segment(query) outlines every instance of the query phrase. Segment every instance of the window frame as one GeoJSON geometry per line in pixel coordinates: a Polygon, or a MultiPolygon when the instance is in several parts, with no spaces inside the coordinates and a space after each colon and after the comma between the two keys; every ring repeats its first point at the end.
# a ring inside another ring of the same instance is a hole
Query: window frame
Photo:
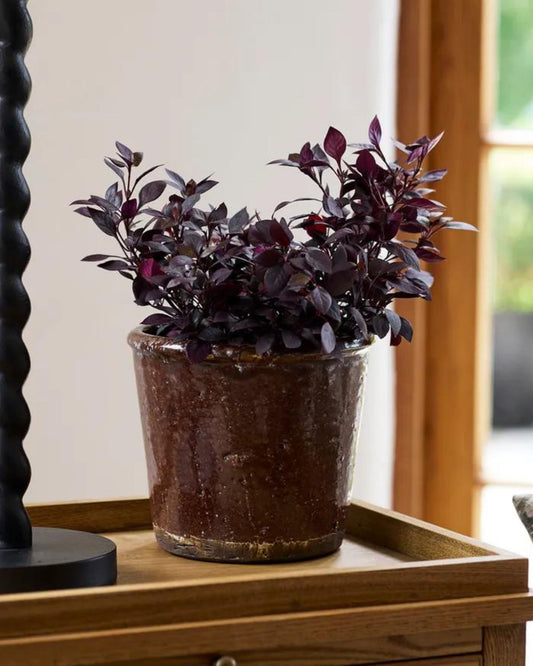
{"type": "Polygon", "coordinates": [[[435,280],[432,304],[405,302],[397,304],[400,314],[411,319],[416,331],[412,346],[401,345],[396,352],[396,438],[394,506],[398,510],[466,534],[475,534],[479,523],[480,465],[482,447],[488,435],[490,387],[490,315],[487,274],[490,230],[485,189],[487,181],[487,131],[493,95],[490,86],[495,39],[493,0],[401,0],[399,45],[398,50],[397,135],[406,140],[425,134],[434,135],[445,129],[445,138],[430,157],[430,168],[445,167],[450,171],[439,187],[439,195],[455,218],[476,224],[480,233],[442,233],[438,244],[448,261],[432,266],[435,280]]]}

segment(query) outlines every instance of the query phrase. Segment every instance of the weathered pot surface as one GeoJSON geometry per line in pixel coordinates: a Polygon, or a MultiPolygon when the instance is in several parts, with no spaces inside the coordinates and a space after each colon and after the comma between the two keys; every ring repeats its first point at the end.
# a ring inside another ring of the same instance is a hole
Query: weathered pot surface
{"type": "Polygon", "coordinates": [[[128,340],[133,350],[146,453],[154,529],[158,542],[165,550],[184,557],[227,562],[265,562],[297,560],[333,553],[341,545],[352,474],[366,364],[367,345],[346,346],[329,355],[318,353],[287,353],[258,358],[251,348],[220,347],[202,364],[193,365],[187,360],[182,343],[145,333],[140,327],[130,333],[128,340]]]}

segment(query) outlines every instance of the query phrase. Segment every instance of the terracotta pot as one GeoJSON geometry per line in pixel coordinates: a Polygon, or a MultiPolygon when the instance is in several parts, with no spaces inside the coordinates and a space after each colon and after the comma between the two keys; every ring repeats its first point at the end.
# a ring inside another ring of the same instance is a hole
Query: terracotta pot
{"type": "Polygon", "coordinates": [[[158,543],[167,551],[184,557],[229,562],[289,561],[325,555],[339,548],[343,539],[345,514],[351,482],[365,373],[367,346],[346,347],[330,355],[318,353],[285,353],[266,358],[256,356],[251,349],[220,347],[204,363],[193,365],[186,359],[182,343],[147,334],[139,327],[127,338],[133,350],[149,478],[153,524],[158,543]]]}

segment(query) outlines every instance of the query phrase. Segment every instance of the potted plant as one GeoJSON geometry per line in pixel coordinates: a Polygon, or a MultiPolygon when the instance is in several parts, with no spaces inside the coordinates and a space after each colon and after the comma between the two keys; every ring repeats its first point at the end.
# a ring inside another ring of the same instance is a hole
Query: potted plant
{"type": "Polygon", "coordinates": [[[208,178],[188,181],[169,169],[166,180],[144,181],[156,166],[136,175],[143,155],[117,142],[118,156],[104,160],[119,178],[103,195],[75,202],[78,211],[118,244],[118,255],[92,255],[84,258],[131,281],[136,304],[156,309],[128,336],[133,349],[146,451],[154,529],[159,545],[175,554],[200,559],[243,562],[296,560],[331,553],[341,545],[353,467],[368,348],[374,337],[390,336],[392,346],[412,338],[411,324],[388,307],[396,298],[430,298],[431,275],[420,268],[420,260],[431,262],[443,259],[432,240],[442,228],[473,228],[443,215],[444,206],[429,197],[431,184],[445,176],[445,170],[422,171],[424,159],[441,138],[422,137],[410,145],[396,144],[406,156],[402,163],[387,161],[380,145],[382,131],[377,117],[370,124],[368,144],[348,146],[342,133],[330,127],[322,146],[306,143],[300,151],[274,163],[297,169],[316,184],[318,198],[302,198],[309,210],[286,218],[279,214],[290,202],[281,202],[270,217],[249,214],[245,208],[230,216],[225,204],[201,208],[199,199],[218,183],[208,178]],[[160,207],[153,204],[169,187],[171,192],[160,207]]]}

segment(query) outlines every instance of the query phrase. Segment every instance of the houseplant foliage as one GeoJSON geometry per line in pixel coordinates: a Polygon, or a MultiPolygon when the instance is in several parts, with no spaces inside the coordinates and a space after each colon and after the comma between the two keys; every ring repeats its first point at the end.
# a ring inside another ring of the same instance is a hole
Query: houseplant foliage
{"type": "Polygon", "coordinates": [[[388,307],[394,299],[419,297],[429,301],[432,276],[420,268],[420,261],[433,262],[444,259],[434,243],[434,235],[443,228],[470,228],[444,215],[444,206],[430,197],[432,184],[445,176],[446,170],[422,171],[424,160],[440,139],[423,137],[409,145],[397,144],[406,156],[405,163],[388,162],[380,146],[381,126],[375,117],[369,128],[369,143],[348,147],[343,134],[331,127],[322,145],[306,143],[300,151],[274,163],[297,169],[317,185],[317,199],[295,199],[309,206],[309,212],[288,217],[280,215],[292,202],[281,202],[269,218],[249,214],[246,208],[230,215],[225,204],[201,208],[201,197],[218,183],[212,179],[187,180],[167,169],[167,180],[146,181],[154,167],[137,176],[143,155],[117,142],[118,157],[104,160],[119,178],[103,195],[73,202],[80,205],[77,212],[91,219],[102,232],[116,239],[120,254],[116,256],[97,254],[84,258],[131,280],[136,304],[149,305],[159,311],[144,320],[159,335],[187,341],[187,355],[192,362],[200,362],[210,354],[213,344],[254,345],[258,356],[272,351],[321,349],[332,353],[337,341],[369,340],[372,333],[383,339],[391,331],[391,345],[412,337],[411,324],[388,307]],[[170,190],[162,206],[155,208],[154,201],[170,190]],[[398,239],[399,232],[408,232],[409,238],[398,239]],[[296,228],[306,232],[297,240],[296,228]]]}
{"type": "Polygon", "coordinates": [[[104,160],[119,179],[103,195],[74,202],[79,212],[117,242],[117,255],[91,255],[84,258],[131,281],[135,302],[155,309],[128,338],[133,350],[147,457],[154,531],[162,548],[183,556],[222,561],[285,561],[326,554],[341,546],[349,494],[366,367],[366,352],[372,339],[390,334],[391,345],[412,338],[411,324],[388,307],[397,298],[430,298],[431,276],[419,264],[443,259],[433,240],[439,230],[472,228],[444,215],[444,206],[432,198],[432,184],[445,176],[445,170],[422,171],[424,160],[441,138],[423,137],[408,145],[397,144],[406,157],[400,162],[388,162],[381,147],[381,127],[376,117],[370,125],[368,143],[348,146],[342,133],[331,127],[321,145],[304,144],[300,151],[274,163],[299,171],[314,182],[317,195],[279,203],[270,217],[249,213],[245,207],[231,215],[224,203],[205,207],[200,198],[218,184],[209,177],[196,182],[167,169],[165,181],[148,178],[156,167],[141,171],[142,155],[117,142],[118,156],[104,160]],[[286,214],[296,202],[306,210],[286,214]]]}

